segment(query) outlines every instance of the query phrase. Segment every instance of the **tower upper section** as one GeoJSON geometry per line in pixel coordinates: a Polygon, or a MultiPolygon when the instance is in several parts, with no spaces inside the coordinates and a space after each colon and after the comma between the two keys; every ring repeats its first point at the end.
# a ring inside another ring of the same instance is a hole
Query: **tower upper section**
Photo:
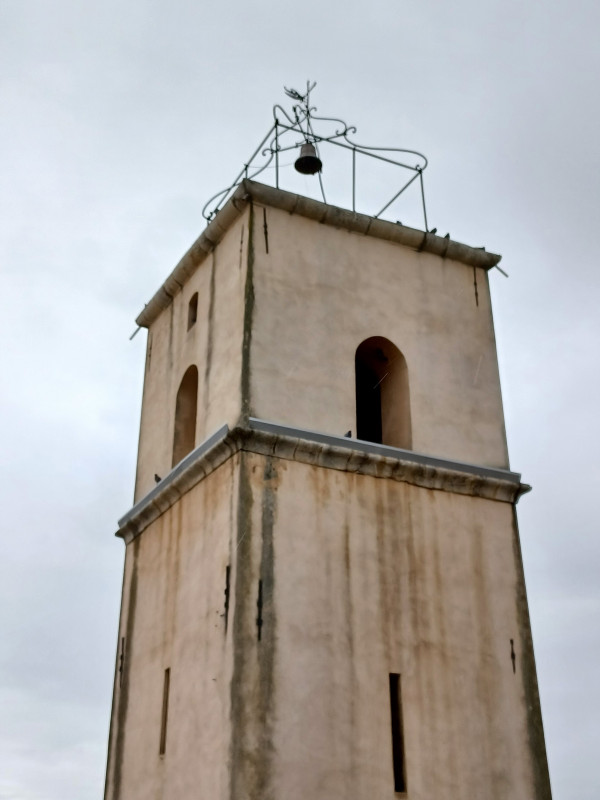
{"type": "Polygon", "coordinates": [[[138,323],[149,330],[136,491],[137,501],[153,487],[155,473],[163,477],[186,454],[224,424],[234,426],[251,416],[282,424],[369,440],[434,456],[504,469],[508,462],[487,271],[500,257],[439,237],[245,180],[138,317],[138,323]]]}

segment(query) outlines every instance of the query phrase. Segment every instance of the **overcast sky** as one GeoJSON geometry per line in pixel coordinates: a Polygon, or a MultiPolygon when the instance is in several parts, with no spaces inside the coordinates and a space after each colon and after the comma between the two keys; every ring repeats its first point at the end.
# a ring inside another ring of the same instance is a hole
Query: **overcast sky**
{"type": "MultiPolygon", "coordinates": [[[[282,86],[304,87],[307,77],[319,81],[312,100],[322,114],[340,116],[358,127],[357,141],[419,149],[431,160],[425,176],[430,224],[455,239],[501,253],[508,280],[494,269],[491,278],[511,463],[535,489],[518,506],[550,769],[555,800],[598,800],[600,785],[598,769],[600,610],[598,513],[599,271],[595,246],[600,196],[600,133],[598,99],[600,5],[595,0],[454,0],[379,0],[353,5],[341,0],[203,4],[186,0],[0,0],[0,123],[1,407],[3,533],[0,546],[0,799],[5,800],[91,800],[102,795],[124,546],[113,537],[116,521],[131,506],[146,332],[129,341],[136,315],[204,226],[201,210],[206,200],[233,179],[269,127],[273,102],[286,102],[282,86]]],[[[396,218],[411,218],[409,197],[396,218]]]]}

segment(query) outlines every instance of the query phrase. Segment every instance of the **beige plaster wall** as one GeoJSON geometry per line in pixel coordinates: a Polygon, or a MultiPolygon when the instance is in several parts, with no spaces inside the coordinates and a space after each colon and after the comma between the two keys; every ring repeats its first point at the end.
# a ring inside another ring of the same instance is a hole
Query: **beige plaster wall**
{"type": "Polygon", "coordinates": [[[283,797],[287,800],[390,800],[394,799],[388,674],[401,673],[408,799],[419,800],[450,796],[459,800],[549,800],[550,796],[526,605],[512,505],[245,452],[237,454],[202,481],[128,546],[120,636],[127,638],[123,685],[116,681],[107,787],[107,800],[204,797],[223,800],[260,800],[283,797]],[[166,755],[158,754],[164,669],[172,669],[166,755]],[[225,633],[223,616],[226,564],[231,564],[229,626],[225,633]],[[516,651],[515,672],[511,661],[511,638],[516,651]],[[262,581],[262,609],[257,606],[262,581]]]}
{"type": "Polygon", "coordinates": [[[246,717],[239,724],[232,797],[241,800],[270,797],[291,800],[382,800],[394,798],[388,680],[389,672],[401,673],[408,795],[411,800],[451,797],[457,800],[529,800],[550,796],[546,775],[536,782],[534,764],[545,771],[545,754],[532,733],[540,723],[527,619],[519,600],[523,595],[511,505],[420,488],[406,484],[248,454],[245,480],[249,482],[243,568],[254,573],[245,580],[249,588],[262,578],[264,605],[261,643],[256,641],[256,591],[237,594],[235,633],[244,633],[243,648],[234,652],[233,674],[244,678],[231,689],[246,717]],[[516,673],[512,668],[510,638],[515,641],[516,673]]]}
{"type": "Polygon", "coordinates": [[[219,469],[201,482],[127,547],[124,588],[119,637],[125,637],[125,658],[122,684],[117,676],[114,695],[106,795],[107,800],[146,800],[154,798],[226,797],[230,740],[229,708],[230,702],[231,648],[226,647],[224,612],[226,566],[235,547],[237,522],[237,455],[219,469]],[[166,751],[164,756],[159,755],[164,672],[167,667],[171,669],[166,751]]]}
{"type": "Polygon", "coordinates": [[[338,229],[267,207],[268,253],[263,232],[263,213],[260,207],[256,211],[255,251],[253,280],[255,297],[251,357],[251,408],[255,417],[343,436],[350,429],[356,436],[354,373],[354,357],[357,346],[366,338],[378,335],[390,339],[405,355],[409,372],[413,450],[425,453],[494,467],[507,467],[508,461],[487,274],[482,268],[477,270],[479,305],[475,302],[474,268],[426,253],[418,253],[397,244],[338,229]]]}
{"type": "MultiPolygon", "coordinates": [[[[127,547],[120,636],[126,639],[123,681],[115,685],[106,800],[205,797],[214,800],[385,800],[394,798],[388,683],[389,672],[401,673],[409,800],[449,797],[467,800],[548,800],[550,796],[517,538],[511,505],[241,451],[196,485],[127,547]],[[172,669],[166,755],[158,754],[164,669],[172,669]],[[231,565],[229,626],[223,629],[225,571],[231,565]],[[516,672],[510,658],[510,639],[515,641],[516,672]]],[[[268,254],[261,209],[254,209],[255,228],[249,249],[249,214],[245,212],[150,328],[135,500],[154,488],[154,473],[165,476],[171,468],[175,398],[183,374],[192,362],[200,371],[196,444],[225,423],[235,425],[247,409],[242,394],[250,367],[250,412],[258,417],[335,434],[355,431],[354,352],[369,336],[385,336],[403,351],[409,371],[413,447],[417,451],[492,466],[508,466],[487,276],[477,270],[479,306],[475,303],[472,268],[395,244],[339,230],[267,208],[268,254]],[[197,325],[186,332],[189,297],[199,293],[197,325]],[[249,334],[249,365],[243,363],[244,333],[249,334]]]]}
{"type": "Polygon", "coordinates": [[[196,438],[196,446],[225,423],[233,425],[240,417],[241,401],[240,389],[248,233],[248,215],[246,211],[231,227],[217,247],[200,265],[171,303],[158,317],[149,329],[141,420],[135,498],[136,502],[154,487],[154,473],[163,477],[171,470],[176,395],[186,369],[193,363],[198,367],[199,377],[196,438]],[[198,315],[196,324],[188,331],[187,324],[189,299],[198,291],[198,315]]]}

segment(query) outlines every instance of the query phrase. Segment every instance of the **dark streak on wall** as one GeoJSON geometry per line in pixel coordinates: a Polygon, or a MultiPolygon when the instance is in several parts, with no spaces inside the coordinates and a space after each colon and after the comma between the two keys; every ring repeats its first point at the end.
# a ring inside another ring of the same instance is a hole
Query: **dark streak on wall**
{"type": "Polygon", "coordinates": [[[255,600],[254,591],[256,583],[252,574],[252,528],[251,517],[253,501],[250,480],[249,455],[241,453],[239,472],[237,538],[235,554],[235,590],[233,602],[232,640],[233,652],[233,665],[230,690],[230,716],[231,730],[230,753],[230,800],[237,800],[253,796],[249,789],[252,784],[253,762],[251,746],[252,724],[255,717],[255,705],[252,675],[252,657],[255,645],[255,628],[254,624],[255,600]]]}
{"type": "Polygon", "coordinates": [[[173,352],[173,343],[174,321],[174,305],[173,302],[170,306],[169,315],[169,323],[168,352],[168,356],[167,361],[170,373],[172,374],[173,367],[174,363],[173,352]]]}
{"type": "Polygon", "coordinates": [[[134,622],[137,599],[137,589],[138,577],[137,566],[140,541],[139,537],[130,544],[133,561],[129,590],[126,620],[126,630],[125,635],[128,648],[127,656],[123,665],[122,682],[119,695],[117,713],[115,722],[116,728],[116,735],[115,748],[112,760],[114,764],[114,770],[112,780],[112,794],[109,790],[109,783],[110,779],[107,775],[106,796],[114,800],[119,800],[120,796],[122,768],[124,759],[125,731],[128,707],[130,673],[133,654],[133,638],[134,622]]]}
{"type": "MultiPolygon", "coordinates": [[[[236,540],[235,538],[237,529],[234,509],[235,503],[236,476],[239,464],[238,460],[235,456],[234,458],[229,459],[229,487],[228,496],[229,504],[228,527],[228,550],[227,563],[230,569],[229,602],[229,607],[228,620],[231,615],[232,599],[232,585],[233,575],[235,568],[233,564],[235,557],[236,540]]],[[[225,631],[226,635],[223,639],[223,647],[225,647],[228,638],[227,633],[232,627],[228,623],[225,631]]]]}
{"type": "Polygon", "coordinates": [[[519,622],[519,631],[520,651],[517,655],[521,670],[527,713],[527,722],[535,792],[535,800],[551,800],[551,789],[537,680],[524,574],[516,510],[513,505],[513,543],[517,582],[517,611],[519,622]]]}
{"type": "Polygon", "coordinates": [[[203,392],[204,394],[204,408],[206,413],[208,407],[210,379],[212,364],[213,340],[214,318],[215,286],[216,258],[216,251],[213,250],[211,262],[211,267],[209,289],[209,303],[207,325],[207,337],[204,382],[203,392]]]}
{"type": "Polygon", "coordinates": [[[350,672],[350,681],[351,691],[348,699],[349,705],[349,716],[351,732],[351,768],[348,775],[347,784],[347,790],[350,795],[356,778],[357,750],[356,745],[360,732],[357,727],[357,717],[356,700],[358,696],[358,684],[354,651],[354,628],[355,624],[352,596],[352,565],[351,552],[352,544],[350,540],[350,511],[347,504],[345,510],[343,534],[344,552],[344,569],[345,573],[344,600],[347,615],[346,624],[346,639],[348,650],[348,665],[350,672]]]}
{"type": "MultiPolygon", "coordinates": [[[[442,665],[442,675],[452,675],[455,666],[452,662],[452,641],[448,631],[449,623],[446,597],[459,595],[461,586],[449,585],[450,578],[444,568],[443,557],[442,538],[450,532],[444,531],[444,524],[439,518],[439,508],[436,497],[430,490],[425,490],[424,501],[428,503],[439,520],[435,526],[436,532],[432,538],[432,553],[431,576],[436,590],[433,610],[438,626],[437,634],[439,642],[439,659],[442,665]]],[[[458,792],[461,784],[458,767],[460,760],[457,737],[448,737],[443,766],[448,784],[458,792]]],[[[441,717],[449,721],[455,729],[458,728],[454,698],[454,688],[450,680],[442,680],[439,685],[438,700],[441,717]]],[[[409,777],[406,773],[405,763],[405,778],[410,791],[409,777]]]]}
{"type": "Polygon", "coordinates": [[[254,265],[254,224],[255,218],[253,202],[249,202],[249,225],[246,282],[245,286],[242,354],[241,377],[241,423],[245,425],[251,414],[250,379],[250,357],[254,303],[253,269],[254,265]]]}
{"type": "Polygon", "coordinates": [[[273,748],[272,729],[275,701],[276,620],[273,595],[275,583],[273,534],[276,515],[277,474],[271,459],[266,459],[262,478],[260,565],[253,563],[254,544],[251,518],[254,501],[252,493],[251,474],[254,459],[243,453],[240,460],[238,519],[235,586],[232,629],[233,667],[230,691],[231,703],[230,783],[229,792],[231,800],[251,799],[275,800],[272,783],[272,764],[273,748]],[[263,630],[261,642],[256,639],[256,595],[258,579],[263,580],[263,630]]]}
{"type": "Polygon", "coordinates": [[[262,581],[263,617],[262,639],[258,651],[259,680],[258,685],[258,699],[259,749],[262,755],[257,776],[256,797],[266,800],[274,800],[273,788],[271,784],[271,769],[273,753],[272,727],[275,704],[275,682],[274,669],[276,653],[276,615],[274,601],[275,571],[274,566],[275,559],[273,534],[276,512],[277,472],[272,458],[268,457],[265,461],[263,477],[260,577],[262,581]]]}

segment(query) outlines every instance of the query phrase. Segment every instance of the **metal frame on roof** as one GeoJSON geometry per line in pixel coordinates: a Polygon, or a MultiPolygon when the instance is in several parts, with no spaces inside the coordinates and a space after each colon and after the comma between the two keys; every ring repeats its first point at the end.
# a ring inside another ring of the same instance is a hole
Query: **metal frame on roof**
{"type": "MultiPolygon", "coordinates": [[[[280,188],[280,154],[296,149],[306,143],[313,144],[318,152],[320,145],[331,144],[351,152],[352,197],[351,204],[352,211],[356,211],[356,190],[357,156],[365,156],[399,168],[410,173],[408,178],[378,212],[372,216],[378,219],[415,181],[419,182],[425,232],[429,230],[425,200],[423,173],[428,164],[427,157],[418,151],[402,148],[365,146],[354,141],[349,137],[358,130],[339,118],[317,116],[314,112],[318,109],[310,104],[310,95],[317,82],[307,82],[305,94],[285,88],[286,95],[295,101],[290,113],[279,104],[273,106],[273,123],[256,149],[230,185],[210,198],[204,206],[202,213],[207,220],[211,221],[244,179],[254,179],[274,163],[275,171],[275,188],[280,188]],[[394,153],[416,156],[418,160],[416,164],[410,164],[392,157],[394,153]],[[335,125],[333,133],[317,132],[314,126],[318,123],[335,125]]],[[[323,202],[327,202],[321,171],[317,175],[323,202]]]]}

